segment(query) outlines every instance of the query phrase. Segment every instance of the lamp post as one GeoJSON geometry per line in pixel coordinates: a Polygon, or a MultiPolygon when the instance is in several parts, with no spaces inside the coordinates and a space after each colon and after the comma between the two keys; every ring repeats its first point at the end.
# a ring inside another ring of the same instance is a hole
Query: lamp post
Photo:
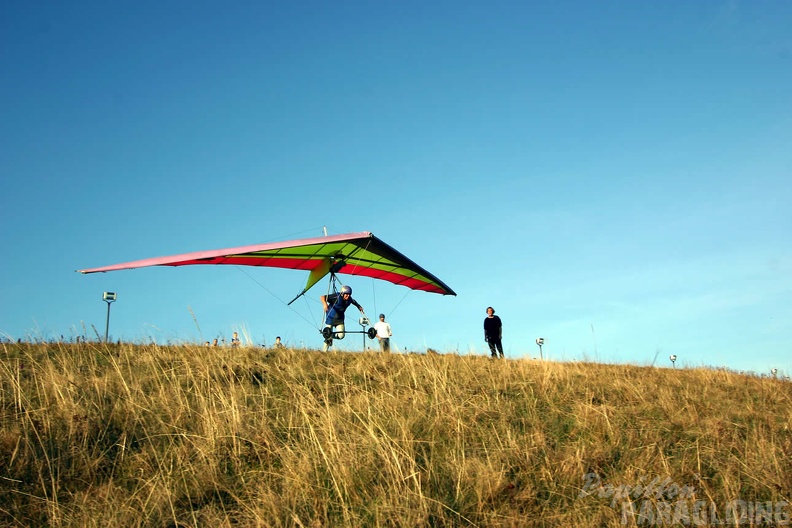
{"type": "Polygon", "coordinates": [[[536,344],[538,345],[540,354],[540,359],[542,359],[543,361],[542,347],[544,343],[544,338],[540,337],[538,338],[536,338],[536,344]]]}
{"type": "Polygon", "coordinates": [[[116,301],[117,297],[116,292],[103,292],[103,296],[102,298],[107,304],[106,330],[105,335],[105,343],[107,343],[108,339],[109,326],[110,312],[110,306],[112,302],[116,301]]]}
{"type": "Polygon", "coordinates": [[[367,351],[366,350],[366,338],[367,334],[366,330],[366,326],[370,324],[370,321],[365,315],[359,318],[359,323],[363,328],[362,335],[363,333],[363,352],[367,351]]]}
{"type": "Polygon", "coordinates": [[[675,362],[677,358],[678,357],[674,354],[673,354],[669,356],[669,358],[672,363],[673,368],[675,368],[675,362]]]}

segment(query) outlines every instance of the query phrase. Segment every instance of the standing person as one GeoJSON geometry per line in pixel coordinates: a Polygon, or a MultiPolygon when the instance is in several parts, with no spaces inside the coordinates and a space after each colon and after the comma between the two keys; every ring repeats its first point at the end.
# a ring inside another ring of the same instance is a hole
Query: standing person
{"type": "Polygon", "coordinates": [[[275,348],[281,348],[284,346],[281,340],[281,336],[277,336],[275,340],[274,347],[275,348]]]}
{"type": "Polygon", "coordinates": [[[504,354],[502,344],[502,323],[500,318],[495,315],[495,310],[491,307],[486,308],[487,316],[484,321],[484,334],[485,340],[488,344],[491,352],[491,357],[497,358],[499,352],[500,358],[504,358],[504,354]]]}
{"type": "Polygon", "coordinates": [[[327,351],[333,345],[333,337],[339,339],[343,339],[345,335],[345,326],[344,321],[346,309],[351,305],[356,306],[363,315],[364,313],[363,307],[351,297],[352,293],[352,289],[349,285],[344,285],[337,294],[324,295],[320,297],[326,314],[325,327],[331,329],[330,337],[325,338],[324,342],[323,351],[327,351]]]}
{"type": "Polygon", "coordinates": [[[238,332],[234,331],[232,336],[231,345],[234,349],[235,348],[239,347],[240,343],[240,338],[239,340],[238,332]]]}
{"type": "Polygon", "coordinates": [[[380,346],[382,352],[390,352],[390,338],[392,335],[391,325],[385,321],[385,314],[379,314],[379,321],[374,326],[377,332],[377,336],[380,346]]]}

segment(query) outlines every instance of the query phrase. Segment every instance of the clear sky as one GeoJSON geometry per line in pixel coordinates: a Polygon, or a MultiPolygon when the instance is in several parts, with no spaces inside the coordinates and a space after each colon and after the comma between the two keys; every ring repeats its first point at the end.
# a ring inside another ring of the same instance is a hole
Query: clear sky
{"type": "MultiPolygon", "coordinates": [[[[323,235],[370,231],[445,281],[459,296],[444,297],[353,276],[348,281],[370,318],[386,312],[398,350],[487,354],[482,327],[486,307],[492,305],[503,321],[507,357],[538,357],[537,337],[545,337],[544,356],[557,360],[669,365],[669,355],[677,354],[677,366],[722,366],[733,369],[792,373],[792,1],[749,1],[357,2],[36,2],[11,0],[0,7],[0,244],[0,335],[12,340],[104,335],[107,311],[101,292],[118,292],[110,314],[110,339],[169,342],[229,339],[235,329],[256,344],[271,344],[279,334],[288,345],[320,347],[322,284],[289,308],[285,304],[304,286],[305,272],[228,266],[141,269],[83,276],[74,270],[164,255],[323,235]]],[[[361,349],[359,333],[340,342],[342,350],[361,349]]]]}

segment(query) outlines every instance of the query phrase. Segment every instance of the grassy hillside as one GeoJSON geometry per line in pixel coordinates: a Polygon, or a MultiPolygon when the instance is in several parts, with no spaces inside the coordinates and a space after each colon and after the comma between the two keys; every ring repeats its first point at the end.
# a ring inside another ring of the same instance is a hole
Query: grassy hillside
{"type": "Polygon", "coordinates": [[[85,344],[3,344],[0,359],[0,526],[410,526],[568,526],[705,525],[728,520],[767,525],[789,523],[792,498],[792,383],[703,368],[697,370],[511,360],[437,354],[322,353],[317,351],[85,344]]]}

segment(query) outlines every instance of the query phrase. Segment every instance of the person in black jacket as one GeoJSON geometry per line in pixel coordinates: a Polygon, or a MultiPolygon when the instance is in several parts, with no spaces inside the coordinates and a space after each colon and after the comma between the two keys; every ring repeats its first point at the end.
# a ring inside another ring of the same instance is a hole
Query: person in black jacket
{"type": "Polygon", "coordinates": [[[492,358],[497,358],[499,352],[500,358],[504,358],[504,355],[502,343],[502,323],[500,318],[495,315],[495,311],[491,306],[486,309],[487,316],[484,321],[484,331],[485,341],[488,343],[492,358]]]}

